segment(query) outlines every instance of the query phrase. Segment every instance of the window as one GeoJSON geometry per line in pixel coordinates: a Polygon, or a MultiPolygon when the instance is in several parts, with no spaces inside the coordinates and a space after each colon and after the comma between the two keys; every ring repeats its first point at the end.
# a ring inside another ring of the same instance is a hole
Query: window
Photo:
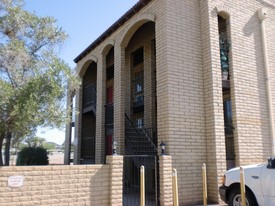
{"type": "Polygon", "coordinates": [[[137,113],[139,114],[135,114],[134,117],[134,123],[137,129],[138,128],[143,128],[144,122],[144,118],[143,113],[137,113]]]}
{"type": "Polygon", "coordinates": [[[141,63],[143,63],[143,48],[144,47],[140,48],[135,51],[134,50],[133,57],[133,66],[135,66],[141,63]]]}
{"type": "Polygon", "coordinates": [[[136,73],[134,75],[133,85],[134,83],[134,92],[133,90],[134,95],[137,95],[135,94],[140,93],[144,91],[143,78],[143,71],[136,73]]]}

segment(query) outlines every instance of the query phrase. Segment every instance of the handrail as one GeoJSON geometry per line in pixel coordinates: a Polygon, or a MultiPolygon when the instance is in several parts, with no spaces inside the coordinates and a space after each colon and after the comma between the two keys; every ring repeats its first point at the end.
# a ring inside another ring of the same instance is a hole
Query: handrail
{"type": "MultiPolygon", "coordinates": [[[[156,153],[158,151],[156,146],[149,135],[148,135],[147,131],[143,128],[141,128],[143,132],[153,147],[156,153]]],[[[132,122],[129,118],[127,114],[125,112],[125,116],[128,121],[131,125],[132,127],[135,131],[135,132],[138,136],[138,137],[140,136],[138,130],[137,132],[136,128],[132,122]]]]}
{"type": "Polygon", "coordinates": [[[225,128],[229,128],[234,130],[235,128],[231,125],[233,124],[225,124],[224,126],[225,128]]]}
{"type": "Polygon", "coordinates": [[[152,140],[151,136],[150,136],[144,128],[141,128],[146,136],[150,141],[151,145],[153,145],[154,148],[157,153],[157,147],[156,146],[152,140]]]}
{"type": "Polygon", "coordinates": [[[125,116],[128,121],[128,123],[130,123],[132,127],[135,131],[135,132],[139,137],[139,134],[131,120],[129,118],[127,114],[125,112],[125,116]]]}

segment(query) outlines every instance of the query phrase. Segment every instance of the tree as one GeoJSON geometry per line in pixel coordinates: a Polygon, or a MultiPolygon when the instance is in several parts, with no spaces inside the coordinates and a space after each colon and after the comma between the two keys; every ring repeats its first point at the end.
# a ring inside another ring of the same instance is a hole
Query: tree
{"type": "Polygon", "coordinates": [[[46,141],[46,139],[44,138],[39,137],[35,136],[30,136],[28,137],[24,140],[27,144],[29,148],[30,147],[42,147],[46,141]]]}
{"type": "Polygon", "coordinates": [[[66,33],[60,28],[55,25],[56,20],[51,17],[39,17],[34,14],[23,9],[23,0],[0,0],[0,100],[0,152],[1,156],[0,161],[0,165],[3,165],[2,154],[2,148],[4,138],[9,143],[11,139],[21,141],[27,136],[34,134],[38,126],[47,127],[61,127],[67,119],[69,112],[65,110],[66,92],[69,81],[70,87],[78,86],[78,81],[67,64],[57,56],[58,49],[67,37],[66,33]]]}
{"type": "Polygon", "coordinates": [[[18,155],[18,157],[16,163],[17,166],[26,165],[48,165],[49,163],[47,151],[45,148],[41,147],[35,147],[31,146],[33,147],[26,147],[21,149],[18,155]]]}

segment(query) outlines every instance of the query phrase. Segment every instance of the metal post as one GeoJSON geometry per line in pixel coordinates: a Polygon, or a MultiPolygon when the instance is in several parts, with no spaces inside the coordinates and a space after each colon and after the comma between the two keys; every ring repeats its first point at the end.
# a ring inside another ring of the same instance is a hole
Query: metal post
{"type": "Polygon", "coordinates": [[[243,206],[247,205],[246,204],[246,200],[245,189],[245,185],[244,172],[243,167],[240,167],[240,185],[241,189],[240,187],[241,193],[241,202],[243,206]]]}
{"type": "Polygon", "coordinates": [[[144,176],[145,171],[144,166],[141,166],[140,171],[140,206],[145,206],[145,174],[144,176]]]}
{"type": "Polygon", "coordinates": [[[267,94],[267,99],[269,116],[270,134],[271,138],[272,156],[275,156],[275,132],[274,123],[273,110],[272,91],[272,81],[273,81],[270,74],[269,61],[268,50],[266,40],[267,42],[265,27],[265,20],[268,16],[268,13],[266,9],[264,8],[260,8],[258,11],[258,18],[260,19],[261,33],[262,44],[263,52],[263,58],[264,62],[266,86],[267,94]]]}
{"type": "Polygon", "coordinates": [[[173,185],[173,198],[174,206],[178,206],[179,205],[178,200],[178,191],[177,176],[177,171],[174,167],[173,172],[173,183],[172,181],[173,185]]]}
{"type": "Polygon", "coordinates": [[[203,205],[206,206],[207,204],[207,184],[206,169],[206,165],[207,164],[203,163],[202,168],[202,172],[203,188],[203,205]]]}

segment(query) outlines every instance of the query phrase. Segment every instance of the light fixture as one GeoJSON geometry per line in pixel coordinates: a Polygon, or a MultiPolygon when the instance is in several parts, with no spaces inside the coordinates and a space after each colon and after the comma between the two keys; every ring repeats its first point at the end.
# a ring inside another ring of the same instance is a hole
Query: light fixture
{"type": "Polygon", "coordinates": [[[113,155],[117,155],[117,145],[118,145],[117,141],[114,140],[113,143],[112,148],[113,146],[113,155]]]}
{"type": "Polygon", "coordinates": [[[166,146],[164,142],[162,141],[160,145],[161,151],[161,155],[164,155],[165,153],[165,148],[166,146]]]}

